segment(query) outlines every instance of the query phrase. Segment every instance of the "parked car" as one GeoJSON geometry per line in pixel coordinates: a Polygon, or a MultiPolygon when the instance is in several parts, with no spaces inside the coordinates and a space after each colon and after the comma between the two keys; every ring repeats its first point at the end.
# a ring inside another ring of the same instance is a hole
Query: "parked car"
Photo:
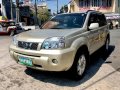
{"type": "Polygon", "coordinates": [[[38,26],[34,25],[27,25],[23,22],[20,22],[19,25],[26,31],[31,30],[35,30],[37,27],[39,30],[39,26],[37,25],[38,26]]]}
{"type": "Polygon", "coordinates": [[[23,22],[19,22],[21,23],[15,23],[17,24],[13,27],[14,26],[9,26],[8,29],[10,29],[14,28],[15,30],[11,32],[10,36],[13,36],[20,33],[31,30],[39,29],[39,26],[25,26],[25,23],[23,22]]]}
{"type": "Polygon", "coordinates": [[[107,52],[109,48],[110,36],[106,19],[104,15],[102,13],[90,10],[90,11],[78,13],[60,14],[55,16],[42,26],[42,29],[38,30],[33,30],[19,34],[19,35],[13,37],[13,40],[11,45],[10,46],[10,54],[11,56],[16,62],[26,66],[30,68],[47,71],[58,71],[56,72],[63,71],[70,71],[74,78],[80,79],[84,74],[88,65],[89,61],[90,61],[89,56],[95,52],[102,47],[105,53],[106,52],[107,52]]]}
{"type": "Polygon", "coordinates": [[[13,33],[16,29],[15,23],[16,22],[7,20],[4,20],[0,21],[0,34],[3,35],[1,34],[6,34],[13,35],[13,33]]]}
{"type": "Polygon", "coordinates": [[[16,23],[16,31],[14,33],[15,35],[25,31],[25,29],[21,27],[22,26],[18,23],[16,23]]]}

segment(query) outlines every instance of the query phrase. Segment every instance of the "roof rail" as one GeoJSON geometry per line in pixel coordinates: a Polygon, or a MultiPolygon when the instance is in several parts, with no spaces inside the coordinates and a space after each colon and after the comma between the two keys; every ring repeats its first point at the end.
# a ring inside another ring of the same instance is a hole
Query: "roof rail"
{"type": "Polygon", "coordinates": [[[91,11],[96,11],[94,10],[87,10],[86,14],[87,13],[91,11]]]}

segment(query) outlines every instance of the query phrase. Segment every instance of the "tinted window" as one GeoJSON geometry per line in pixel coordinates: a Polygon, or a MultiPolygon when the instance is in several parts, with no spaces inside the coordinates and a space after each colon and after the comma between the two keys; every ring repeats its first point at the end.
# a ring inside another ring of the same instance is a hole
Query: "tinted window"
{"type": "Polygon", "coordinates": [[[96,13],[91,13],[88,21],[88,25],[89,27],[91,23],[98,23],[97,17],[96,13]]]}
{"type": "Polygon", "coordinates": [[[99,26],[103,26],[107,24],[107,22],[105,16],[102,14],[97,14],[98,16],[99,26]]]}
{"type": "Polygon", "coordinates": [[[92,13],[90,16],[88,24],[88,26],[92,23],[99,23],[99,25],[100,27],[106,25],[107,23],[106,19],[104,15],[105,14],[97,13],[92,13]]]}
{"type": "Polygon", "coordinates": [[[86,14],[82,13],[78,14],[66,14],[58,15],[53,18],[50,20],[45,24],[44,24],[42,28],[45,29],[68,29],[75,28],[79,28],[83,27],[84,22],[86,17],[86,14]]]}

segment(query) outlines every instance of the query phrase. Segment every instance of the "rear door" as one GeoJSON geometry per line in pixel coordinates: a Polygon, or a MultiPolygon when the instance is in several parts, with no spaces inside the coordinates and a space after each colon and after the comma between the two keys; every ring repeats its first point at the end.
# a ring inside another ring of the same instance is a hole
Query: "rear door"
{"type": "Polygon", "coordinates": [[[100,47],[104,45],[105,44],[106,36],[106,30],[108,30],[107,22],[105,16],[103,14],[99,13],[98,16],[98,20],[100,28],[99,31],[99,42],[98,43],[100,47]]]}

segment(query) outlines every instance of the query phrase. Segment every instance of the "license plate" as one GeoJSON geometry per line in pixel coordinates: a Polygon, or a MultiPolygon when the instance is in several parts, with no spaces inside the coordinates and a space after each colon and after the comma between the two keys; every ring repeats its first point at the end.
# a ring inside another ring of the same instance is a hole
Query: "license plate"
{"type": "Polygon", "coordinates": [[[18,59],[19,59],[19,63],[25,65],[29,66],[33,66],[32,61],[31,59],[27,57],[19,56],[18,59]]]}

